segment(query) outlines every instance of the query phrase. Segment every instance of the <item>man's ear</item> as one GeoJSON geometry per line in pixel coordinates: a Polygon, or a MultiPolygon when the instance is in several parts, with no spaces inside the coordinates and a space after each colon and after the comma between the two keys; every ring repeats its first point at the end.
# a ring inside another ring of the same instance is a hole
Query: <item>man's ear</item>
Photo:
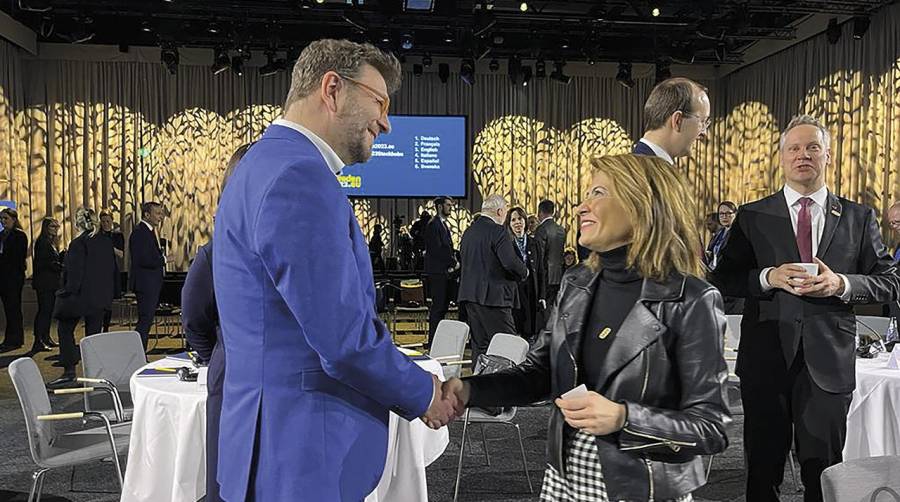
{"type": "Polygon", "coordinates": [[[332,112],[336,113],[337,105],[337,93],[343,83],[338,75],[333,70],[325,73],[320,83],[319,95],[326,107],[332,112]]]}

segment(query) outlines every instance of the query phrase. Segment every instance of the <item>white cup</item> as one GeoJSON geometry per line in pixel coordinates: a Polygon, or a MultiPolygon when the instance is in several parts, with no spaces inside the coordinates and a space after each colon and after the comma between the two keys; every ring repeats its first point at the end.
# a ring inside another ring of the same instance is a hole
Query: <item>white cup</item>
{"type": "Polygon", "coordinates": [[[817,276],[819,271],[819,265],[816,263],[792,263],[792,265],[798,266],[804,269],[806,273],[812,276],[817,276]]]}

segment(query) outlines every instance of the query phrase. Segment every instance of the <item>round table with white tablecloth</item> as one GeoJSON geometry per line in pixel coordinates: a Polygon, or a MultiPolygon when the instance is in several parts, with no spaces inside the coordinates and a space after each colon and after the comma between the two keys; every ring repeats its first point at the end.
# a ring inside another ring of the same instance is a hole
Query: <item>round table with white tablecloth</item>
{"type": "Polygon", "coordinates": [[[900,455],[900,370],[887,368],[890,353],[882,353],[875,359],[856,359],[856,388],[853,393],[847,420],[847,436],[843,453],[844,460],[887,455],[900,455]]]}
{"type": "MultiPolygon", "coordinates": [[[[149,368],[185,366],[186,362],[164,359],[147,364],[132,376],[130,385],[134,407],[132,430],[121,502],[138,501],[159,502],[164,501],[193,502],[205,495],[206,475],[205,469],[206,455],[205,443],[206,429],[206,388],[195,382],[181,382],[174,374],[159,376],[139,376],[142,370],[149,368]]],[[[447,427],[436,431],[429,429],[421,420],[406,421],[391,412],[389,422],[387,458],[381,480],[375,490],[366,498],[366,502],[417,502],[428,499],[425,467],[441,455],[450,441],[447,427]]],[[[443,379],[439,362],[426,358],[414,361],[423,368],[443,379]]]]}

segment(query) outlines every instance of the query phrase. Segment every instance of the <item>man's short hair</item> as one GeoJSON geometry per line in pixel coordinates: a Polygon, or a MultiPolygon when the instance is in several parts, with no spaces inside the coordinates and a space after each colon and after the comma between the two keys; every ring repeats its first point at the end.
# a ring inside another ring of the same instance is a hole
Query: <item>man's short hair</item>
{"type": "Polygon", "coordinates": [[[100,219],[107,217],[112,218],[112,214],[110,210],[108,209],[101,209],[99,216],[100,219]]]}
{"type": "Polygon", "coordinates": [[[538,211],[542,214],[553,216],[555,213],[555,204],[553,201],[544,199],[540,202],[538,206],[538,211]]]}
{"type": "Polygon", "coordinates": [[[401,80],[401,66],[396,57],[379,49],[373,45],[366,43],[357,43],[346,40],[323,39],[311,43],[302,51],[293,68],[291,84],[284,107],[285,111],[293,103],[312,94],[320,85],[325,74],[330,71],[352,78],[358,77],[362,66],[367,64],[375,68],[384,79],[389,94],[393,94],[399,88],[401,80]]]}
{"type": "Polygon", "coordinates": [[[443,205],[449,202],[452,202],[452,198],[447,196],[439,196],[433,199],[433,203],[436,207],[439,205],[443,205]]]}
{"type": "Polygon", "coordinates": [[[484,212],[488,212],[495,211],[507,205],[507,203],[503,196],[498,194],[493,194],[485,198],[482,204],[481,210],[484,212]]]}
{"type": "Polygon", "coordinates": [[[708,92],[707,88],[690,79],[682,77],[676,77],[662,81],[654,87],[644,106],[643,117],[646,131],[659,129],[665,126],[672,114],[678,111],[689,113],[693,113],[693,95],[698,92],[708,92]]]}
{"type": "Polygon", "coordinates": [[[147,216],[154,207],[162,208],[162,205],[160,203],[153,201],[142,203],[141,207],[141,211],[142,217],[147,216]]]}
{"type": "Polygon", "coordinates": [[[802,115],[794,116],[781,134],[779,144],[779,148],[783,150],[786,136],[790,130],[796,127],[804,125],[811,125],[816,127],[821,132],[823,139],[825,150],[830,149],[830,142],[831,140],[829,131],[817,118],[804,114],[802,115]]]}

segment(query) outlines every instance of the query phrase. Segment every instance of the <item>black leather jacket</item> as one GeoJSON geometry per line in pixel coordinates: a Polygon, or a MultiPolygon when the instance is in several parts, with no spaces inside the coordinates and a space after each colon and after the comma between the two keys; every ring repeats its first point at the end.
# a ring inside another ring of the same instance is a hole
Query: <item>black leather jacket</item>
{"type": "MultiPolygon", "coordinates": [[[[640,298],[627,316],[609,349],[599,381],[586,383],[588,388],[627,406],[627,419],[623,430],[610,435],[595,437],[609,500],[669,500],[690,493],[707,481],[700,456],[718,453],[727,447],[726,426],[730,422],[725,385],[727,370],[723,355],[724,332],[726,323],[721,296],[717,290],[701,279],[676,274],[663,283],[644,279],[640,298]]],[[[522,364],[499,373],[468,378],[471,385],[470,406],[512,406],[557,397],[579,384],[578,355],[581,349],[583,326],[589,314],[598,274],[582,264],[568,270],[563,280],[558,302],[544,331],[522,364]]],[[[564,417],[555,406],[548,431],[548,463],[564,473],[564,417]]]]}

